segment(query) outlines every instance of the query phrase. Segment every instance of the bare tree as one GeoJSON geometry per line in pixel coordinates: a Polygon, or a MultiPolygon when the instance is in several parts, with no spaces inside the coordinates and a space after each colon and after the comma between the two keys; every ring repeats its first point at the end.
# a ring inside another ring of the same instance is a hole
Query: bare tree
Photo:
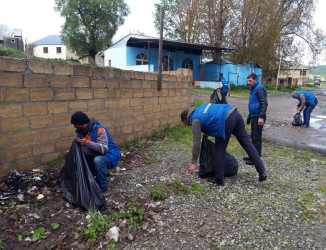
{"type": "Polygon", "coordinates": [[[13,29],[12,31],[10,28],[3,24],[0,24],[0,39],[3,39],[5,37],[12,37],[13,33],[13,29]]]}
{"type": "MultiPolygon", "coordinates": [[[[283,60],[292,61],[299,63],[302,58],[300,48],[303,42],[308,45],[314,58],[325,48],[325,34],[319,29],[315,29],[312,17],[318,0],[207,0],[161,0],[161,4],[164,8],[165,12],[165,18],[164,27],[166,32],[165,36],[172,39],[178,39],[190,42],[199,42],[210,45],[220,47],[228,47],[236,50],[231,59],[236,63],[247,63],[250,59],[261,66],[264,74],[271,75],[275,74],[280,57],[282,55],[283,60]]],[[[216,51],[212,56],[216,58],[221,55],[216,51]]],[[[159,10],[159,4],[156,4],[156,18],[159,10]]],[[[158,29],[157,22],[158,18],[155,23],[158,29]]]]}

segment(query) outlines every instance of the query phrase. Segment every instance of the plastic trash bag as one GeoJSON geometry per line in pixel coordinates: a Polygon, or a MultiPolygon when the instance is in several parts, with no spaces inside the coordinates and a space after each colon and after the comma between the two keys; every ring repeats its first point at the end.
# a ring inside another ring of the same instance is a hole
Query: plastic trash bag
{"type": "Polygon", "coordinates": [[[64,166],[61,171],[59,177],[58,182],[63,192],[63,196],[68,202],[77,206],[84,209],[93,211],[100,210],[104,210],[106,207],[106,201],[104,197],[100,188],[96,182],[89,168],[83,152],[81,147],[78,142],[74,140],[66,157],[66,161],[64,166]]]}
{"type": "Polygon", "coordinates": [[[210,103],[217,104],[221,104],[222,102],[218,95],[217,91],[215,90],[214,90],[210,97],[210,103]]]}
{"type": "MultiPolygon", "coordinates": [[[[215,173],[214,174],[213,162],[216,160],[215,157],[216,144],[209,140],[207,136],[203,136],[200,155],[199,177],[203,178],[208,177],[214,177],[215,173]]],[[[226,151],[225,158],[225,163],[224,176],[227,177],[237,175],[238,171],[238,163],[235,157],[229,153],[227,152],[226,151]]]]}
{"type": "Polygon", "coordinates": [[[296,113],[292,122],[292,125],[295,126],[301,126],[303,123],[302,118],[300,113],[296,113]]]}

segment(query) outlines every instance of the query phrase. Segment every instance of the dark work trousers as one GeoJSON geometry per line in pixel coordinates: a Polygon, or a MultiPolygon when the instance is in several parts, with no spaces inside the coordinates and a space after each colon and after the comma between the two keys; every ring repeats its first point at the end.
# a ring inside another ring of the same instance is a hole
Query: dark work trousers
{"type": "Polygon", "coordinates": [[[258,121],[259,117],[252,117],[251,120],[251,138],[252,142],[257,150],[259,155],[260,156],[261,156],[262,144],[262,134],[263,126],[258,125],[258,121]]]}
{"type": "Polygon", "coordinates": [[[316,97],[314,103],[309,103],[309,104],[307,103],[305,108],[303,112],[304,124],[307,127],[309,127],[310,123],[310,119],[311,113],[318,103],[318,99],[316,97]]]}
{"type": "Polygon", "coordinates": [[[261,174],[265,172],[265,168],[256,149],[252,143],[245,129],[245,126],[243,118],[237,110],[234,110],[225,121],[225,132],[226,138],[219,137],[215,137],[215,144],[217,147],[215,155],[215,159],[218,159],[214,163],[215,174],[215,178],[218,179],[223,180],[224,176],[225,158],[226,149],[230,138],[232,133],[236,137],[241,146],[252,160],[258,173],[261,174]]]}
{"type": "Polygon", "coordinates": [[[221,94],[222,100],[222,104],[228,104],[226,100],[226,97],[228,92],[220,92],[221,94]]]}

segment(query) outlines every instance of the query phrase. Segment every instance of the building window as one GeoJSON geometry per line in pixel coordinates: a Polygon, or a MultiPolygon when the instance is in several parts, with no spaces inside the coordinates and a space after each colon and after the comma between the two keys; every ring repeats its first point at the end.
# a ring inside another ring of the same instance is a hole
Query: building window
{"type": "Polygon", "coordinates": [[[149,63],[147,55],[143,53],[141,53],[137,55],[136,58],[136,65],[148,65],[149,63]]]}
{"type": "Polygon", "coordinates": [[[56,49],[57,53],[61,53],[61,47],[56,47],[56,49]]]}
{"type": "Polygon", "coordinates": [[[43,53],[48,53],[48,47],[43,47],[43,53]]]}
{"type": "Polygon", "coordinates": [[[187,58],[183,60],[182,64],[182,68],[190,69],[193,70],[193,63],[191,59],[187,58]]]}
{"type": "Polygon", "coordinates": [[[162,70],[165,71],[173,71],[173,63],[170,57],[166,56],[165,55],[162,59],[162,70]]]}

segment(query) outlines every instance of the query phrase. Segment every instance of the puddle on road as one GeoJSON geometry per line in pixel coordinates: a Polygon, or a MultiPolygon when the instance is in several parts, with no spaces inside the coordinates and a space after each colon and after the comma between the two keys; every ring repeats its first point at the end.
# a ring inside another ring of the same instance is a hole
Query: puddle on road
{"type": "Polygon", "coordinates": [[[310,121],[310,127],[321,130],[325,130],[326,128],[326,122],[324,120],[326,117],[326,116],[315,116],[319,118],[311,118],[310,121]]]}
{"type": "Polygon", "coordinates": [[[320,149],[326,149],[326,146],[325,146],[318,144],[306,144],[309,146],[320,149]]]}

